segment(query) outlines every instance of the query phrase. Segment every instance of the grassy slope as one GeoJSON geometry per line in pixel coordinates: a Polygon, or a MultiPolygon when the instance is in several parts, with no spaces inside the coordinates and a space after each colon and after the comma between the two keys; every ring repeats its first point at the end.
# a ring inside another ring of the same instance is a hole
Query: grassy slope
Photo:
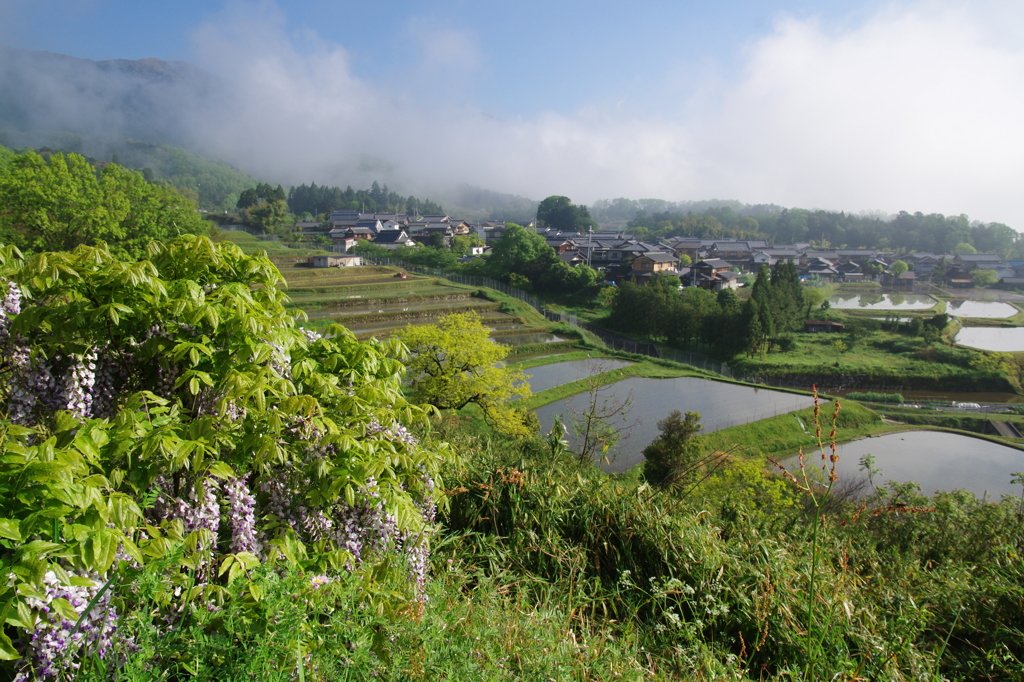
{"type": "Polygon", "coordinates": [[[785,353],[775,352],[754,357],[738,356],[729,363],[739,376],[782,377],[795,374],[815,376],[854,375],[859,378],[859,385],[877,385],[975,390],[1015,390],[1013,378],[1001,373],[980,369],[974,366],[984,354],[980,352],[938,344],[926,345],[922,339],[876,330],[855,341],[851,341],[848,335],[813,334],[796,334],[796,349],[785,353]],[[833,344],[840,340],[848,349],[840,352],[833,344]]]}

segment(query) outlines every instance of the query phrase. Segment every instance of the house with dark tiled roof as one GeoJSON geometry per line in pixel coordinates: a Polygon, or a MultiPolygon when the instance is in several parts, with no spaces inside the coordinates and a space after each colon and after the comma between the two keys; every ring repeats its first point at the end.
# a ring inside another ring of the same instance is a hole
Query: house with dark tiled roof
{"type": "Polygon", "coordinates": [[[403,230],[392,230],[382,232],[376,236],[372,243],[381,245],[389,249],[395,249],[401,246],[415,246],[416,242],[403,230]]]}
{"type": "Polygon", "coordinates": [[[799,259],[799,265],[806,266],[813,261],[826,261],[831,265],[835,265],[840,261],[840,257],[837,251],[827,250],[808,250],[802,252],[799,259]]]}
{"type": "Polygon", "coordinates": [[[691,266],[688,272],[680,278],[685,286],[695,286],[715,291],[720,291],[726,288],[739,289],[739,274],[732,271],[732,266],[729,262],[722,259],[705,259],[691,266]]]}
{"type": "Polygon", "coordinates": [[[345,230],[345,236],[359,240],[372,240],[377,235],[376,231],[368,227],[353,227],[345,230]]]}
{"type": "Polygon", "coordinates": [[[571,267],[586,263],[586,259],[579,250],[574,248],[570,250],[564,250],[558,253],[560,259],[571,267]]]}
{"type": "Polygon", "coordinates": [[[674,254],[661,252],[653,252],[636,257],[633,261],[631,271],[627,274],[627,278],[634,278],[639,285],[648,282],[656,273],[676,274],[676,269],[678,262],[674,254]]]}
{"type": "Polygon", "coordinates": [[[809,259],[803,269],[806,276],[813,276],[830,281],[838,278],[839,272],[830,261],[820,258],[809,259]]]}
{"type": "Polygon", "coordinates": [[[834,267],[838,272],[841,279],[845,281],[862,281],[866,279],[866,276],[859,264],[851,261],[844,261],[834,267]]]}
{"type": "Polygon", "coordinates": [[[992,270],[997,270],[1007,265],[998,254],[961,254],[954,257],[953,262],[957,265],[964,267],[968,271],[977,269],[992,270]]]}
{"type": "Polygon", "coordinates": [[[956,264],[949,268],[945,277],[946,282],[951,286],[961,288],[968,288],[974,285],[973,279],[969,271],[961,265],[956,264]]]}
{"type": "Polygon", "coordinates": [[[841,260],[850,261],[860,264],[866,263],[872,258],[876,257],[878,253],[876,249],[841,249],[835,250],[841,260]]]}

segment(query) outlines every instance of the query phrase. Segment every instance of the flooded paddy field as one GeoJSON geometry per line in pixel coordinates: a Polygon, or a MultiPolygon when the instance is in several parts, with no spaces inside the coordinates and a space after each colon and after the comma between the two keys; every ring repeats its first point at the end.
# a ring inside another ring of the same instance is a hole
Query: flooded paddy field
{"type": "MultiPolygon", "coordinates": [[[[612,463],[604,469],[614,472],[625,471],[643,461],[642,450],[660,434],[656,424],[674,410],[699,412],[702,416],[703,432],[707,433],[731,426],[747,423],[812,406],[813,397],[780,391],[689,377],[667,379],[630,378],[604,388],[599,393],[599,403],[620,403],[629,400],[626,423],[637,422],[625,439],[616,447],[612,463]]],[[[536,409],[544,434],[550,429],[556,416],[561,416],[563,423],[570,424],[575,414],[584,412],[589,408],[590,394],[577,394],[565,401],[557,401],[536,409]]]]}
{"type": "Polygon", "coordinates": [[[901,311],[918,310],[927,310],[937,305],[938,301],[931,296],[923,294],[879,293],[865,294],[867,293],[845,294],[840,293],[830,298],[829,302],[832,308],[839,310],[901,311]]]}
{"type": "MultiPolygon", "coordinates": [[[[874,456],[874,466],[881,474],[873,476],[874,485],[878,486],[888,481],[917,483],[924,494],[957,489],[962,489],[994,501],[1005,495],[1020,496],[1020,486],[1011,484],[1012,473],[1024,470],[1024,451],[991,441],[947,432],[918,430],[886,434],[841,444],[837,448],[840,459],[837,465],[839,481],[867,478],[860,465],[861,458],[866,455],[874,456]]],[[[784,462],[792,471],[796,464],[794,457],[784,462]]],[[[816,454],[807,461],[821,459],[816,454]]]]}
{"type": "Polygon", "coordinates": [[[947,302],[946,313],[953,316],[971,318],[1002,319],[1009,318],[1020,312],[1015,306],[1005,302],[993,301],[965,300],[961,299],[947,302]]]}
{"type": "Polygon", "coordinates": [[[958,333],[955,340],[957,344],[980,350],[999,352],[1024,352],[1024,327],[963,327],[958,333]]]}
{"type": "Polygon", "coordinates": [[[528,382],[533,393],[538,393],[542,391],[616,369],[634,364],[629,361],[607,358],[576,360],[537,366],[524,371],[529,377],[528,382]]]}

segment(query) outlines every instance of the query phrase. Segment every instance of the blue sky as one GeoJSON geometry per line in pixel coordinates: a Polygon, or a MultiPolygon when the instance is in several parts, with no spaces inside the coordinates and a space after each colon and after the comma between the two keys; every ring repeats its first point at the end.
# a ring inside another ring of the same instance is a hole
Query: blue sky
{"type": "MultiPolygon", "coordinates": [[[[655,94],[690,70],[720,70],[728,73],[740,66],[744,45],[771,32],[775,20],[788,16],[814,20],[836,28],[860,22],[882,3],[842,0],[831,2],[733,0],[724,2],[664,1],[653,2],[533,1],[334,2],[327,0],[307,0],[298,2],[248,3],[281,12],[282,25],[302,51],[304,41],[333,41],[350,53],[352,70],[358,77],[396,89],[411,88],[427,96],[439,86],[450,94],[468,98],[484,109],[503,116],[532,115],[540,111],[570,112],[592,102],[612,102],[655,94]],[[421,85],[423,52],[445,51],[462,64],[446,64],[445,76],[456,82],[421,85]]],[[[192,37],[200,26],[224,20],[224,8],[243,4],[182,0],[166,3],[119,0],[8,0],[6,12],[13,18],[0,36],[6,44],[28,49],[47,50],[95,60],[153,57],[203,62],[192,37]]]]}
{"type": "Polygon", "coordinates": [[[442,183],[466,182],[537,198],[558,193],[585,202],[618,196],[681,199],[727,198],[829,209],[959,213],[1024,228],[1024,210],[1016,199],[1024,173],[1024,136],[1017,121],[1024,104],[1024,9],[1021,2],[940,0],[877,2],[872,0],[677,2],[524,1],[332,2],[327,0],[142,3],[117,0],[0,0],[0,43],[94,59],[154,57],[192,61],[228,79],[239,101],[239,125],[210,133],[210,146],[223,158],[280,182],[349,182],[355,176],[387,174],[404,191],[426,191],[442,183]],[[246,142],[266,140],[259,150],[246,142]]]}

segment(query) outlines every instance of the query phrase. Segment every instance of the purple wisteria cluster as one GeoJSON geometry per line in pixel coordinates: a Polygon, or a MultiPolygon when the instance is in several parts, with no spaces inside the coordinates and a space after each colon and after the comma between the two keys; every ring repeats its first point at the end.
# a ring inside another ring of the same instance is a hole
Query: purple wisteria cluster
{"type": "Polygon", "coordinates": [[[0,303],[0,343],[6,343],[10,337],[10,328],[11,316],[16,315],[21,311],[21,292],[18,286],[12,282],[7,282],[7,290],[3,299],[0,303]]]}
{"type": "Polygon", "coordinates": [[[27,636],[28,654],[17,663],[19,673],[14,678],[15,682],[26,682],[31,679],[46,680],[72,677],[79,668],[82,654],[94,655],[102,659],[114,648],[121,651],[132,645],[130,641],[117,641],[118,614],[110,602],[110,591],[105,592],[84,618],[80,617],[102,588],[102,583],[94,579],[89,586],[63,585],[52,570],[44,575],[44,589],[41,597],[28,597],[24,603],[41,616],[33,631],[27,636]],[[65,599],[79,616],[74,621],[52,605],[55,599],[65,599]],[[80,618],[82,624],[76,626],[80,618]]]}
{"type": "Polygon", "coordinates": [[[118,361],[110,352],[108,346],[105,345],[96,352],[96,364],[94,381],[92,393],[92,416],[101,418],[112,417],[116,412],[118,405],[118,396],[127,379],[125,365],[118,361]]]}
{"type": "Polygon", "coordinates": [[[155,521],[174,520],[182,520],[185,534],[202,529],[208,530],[216,536],[220,525],[220,506],[216,495],[219,485],[215,479],[208,477],[199,484],[187,485],[187,492],[182,496],[173,496],[173,485],[163,477],[158,477],[153,483],[157,493],[156,501],[150,511],[155,521]]]}
{"type": "Polygon", "coordinates": [[[371,420],[368,424],[365,432],[367,437],[382,438],[394,442],[400,442],[410,446],[414,447],[419,445],[419,440],[401,424],[394,424],[388,427],[383,426],[375,420],[371,420]]]}
{"type": "Polygon", "coordinates": [[[324,507],[310,507],[304,497],[311,484],[308,474],[302,473],[309,470],[308,463],[301,467],[290,464],[281,466],[276,473],[261,480],[259,487],[266,497],[266,507],[269,512],[288,525],[305,541],[315,542],[325,540],[332,542],[337,548],[349,552],[352,557],[350,569],[360,565],[365,557],[371,553],[383,553],[395,548],[400,538],[397,519],[386,511],[375,480],[369,479],[364,490],[363,499],[351,507],[343,501],[324,507]]]}
{"type": "Polygon", "coordinates": [[[62,401],[64,408],[80,419],[86,419],[92,417],[93,396],[96,374],[96,354],[94,350],[83,355],[75,357],[64,375],[62,383],[62,401]]]}
{"type": "MultiPolygon", "coordinates": [[[[349,570],[356,568],[371,557],[388,553],[402,558],[421,598],[429,565],[429,534],[435,519],[434,483],[424,467],[420,466],[422,484],[414,501],[424,524],[417,530],[401,530],[396,517],[388,512],[378,482],[371,476],[362,488],[355,504],[351,505],[340,499],[331,505],[316,507],[309,504],[305,493],[314,485],[309,473],[326,454],[311,447],[304,462],[280,465],[271,475],[263,477],[258,486],[263,498],[266,511],[290,526],[304,542],[328,541],[351,555],[349,570]]],[[[372,420],[366,427],[365,437],[399,443],[411,448],[419,445],[418,439],[401,424],[386,426],[372,420]]]]}
{"type": "Polygon", "coordinates": [[[230,546],[232,553],[249,552],[256,555],[260,555],[262,551],[262,544],[259,540],[256,524],[256,517],[255,513],[256,501],[243,478],[232,478],[224,485],[224,491],[227,504],[227,515],[231,528],[232,536],[230,546]]]}

